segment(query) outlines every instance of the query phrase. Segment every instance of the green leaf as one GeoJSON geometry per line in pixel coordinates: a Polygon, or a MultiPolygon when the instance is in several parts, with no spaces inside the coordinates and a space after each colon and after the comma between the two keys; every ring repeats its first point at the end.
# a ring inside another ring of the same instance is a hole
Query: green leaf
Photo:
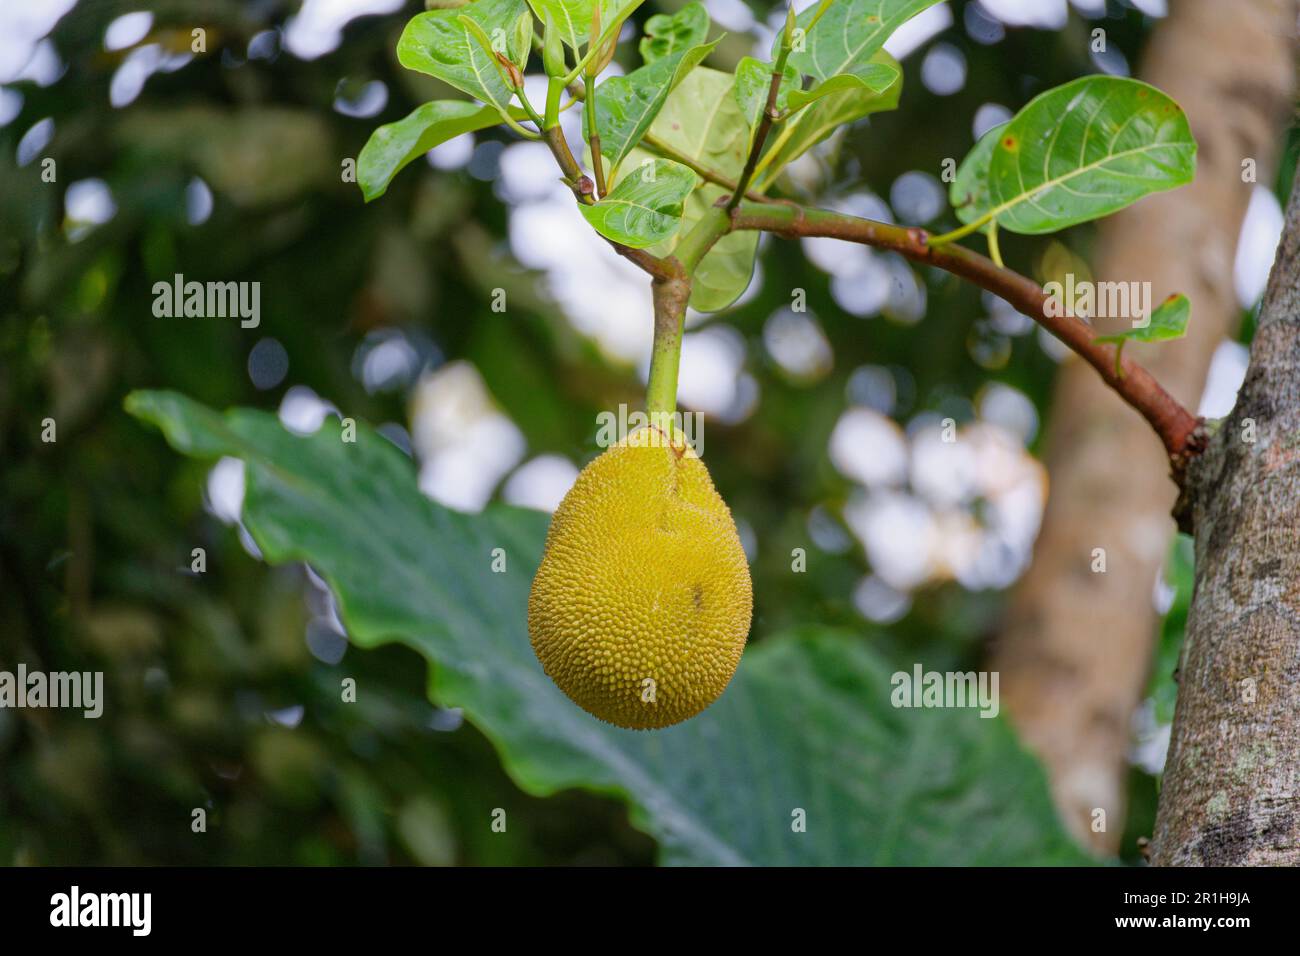
{"type": "Polygon", "coordinates": [[[949,190],[949,198],[958,219],[963,223],[971,223],[982,217],[992,206],[989,191],[989,170],[993,152],[1007,123],[1002,123],[986,131],[979,139],[959,167],[949,190]]]}
{"type": "Polygon", "coordinates": [[[596,0],[526,0],[539,21],[545,23],[549,17],[553,20],[562,41],[576,53],[588,42],[596,0]]]}
{"type": "MultiPolygon", "coordinates": [[[[721,38],[710,43],[681,49],[623,76],[608,77],[596,89],[596,114],[601,143],[601,153],[607,160],[611,171],[615,171],[648,130],[671,92],[717,45],[721,38]]],[[[584,140],[591,138],[584,113],[584,140]]]]}
{"type": "MultiPolygon", "coordinates": [[[[796,18],[798,27],[807,30],[802,50],[794,50],[788,60],[801,74],[810,76],[819,83],[838,75],[858,72],[867,69],[875,55],[900,25],[940,0],[834,0],[812,28],[807,28],[817,13],[817,7],[811,6],[796,18]]],[[[774,60],[782,40],[779,32],[772,45],[774,60]]]]}
{"type": "Polygon", "coordinates": [[[244,524],[269,564],[308,562],[330,584],[352,644],[363,649],[399,641],[428,660],[431,697],[442,706],[457,707],[493,742],[509,775],[524,790],[539,797],[578,787],[628,801],[632,822],[660,842],[662,862],[676,864],[886,864],[919,865],[1078,864],[1090,859],[1067,839],[1054,816],[1042,771],[1000,719],[982,719],[974,709],[894,709],[890,669],[860,636],[813,628],[782,636],[762,636],[744,655],[737,674],[720,700],[695,719],[659,732],[633,732],[599,722],[572,705],[544,674],[532,653],[525,625],[530,581],[538,564],[547,522],[545,515],[496,505],[472,516],[442,508],[418,492],[414,465],[396,447],[362,423],[353,442],[344,442],[334,418],[309,438],[292,435],[269,413],[240,409],[221,415],[173,393],[146,392],[128,396],[128,411],[161,427],[174,448],[198,457],[236,456],[245,462],[244,524]],[[505,573],[492,573],[492,554],[499,547],[508,558],[505,573]],[[806,812],[806,833],[791,827],[797,808],[806,812]]]}
{"type": "Polygon", "coordinates": [[[1119,333],[1096,337],[1095,342],[1114,343],[1118,344],[1128,341],[1150,342],[1172,340],[1185,336],[1190,315],[1190,303],[1185,294],[1174,294],[1165,299],[1152,313],[1145,325],[1130,328],[1119,333]]]}
{"type": "MultiPolygon", "coordinates": [[[[734,76],[702,66],[691,71],[670,95],[649,131],[656,141],[734,182],[740,174],[747,154],[750,130],[733,92],[734,76]]],[[[690,305],[700,311],[715,311],[725,308],[743,293],[752,278],[758,239],[757,233],[746,229],[724,236],[699,263],[693,281],[690,305]]],[[[725,191],[714,184],[704,184],[687,198],[682,227],[674,239],[680,239],[725,191]]],[[[654,250],[658,254],[668,254],[675,247],[675,240],[654,250]]]]}
{"type": "Polygon", "coordinates": [[[649,18],[645,24],[644,35],[639,44],[639,50],[645,63],[649,64],[703,43],[707,36],[710,23],[705,7],[697,0],[693,0],[673,15],[657,14],[649,18]]]}
{"type": "MultiPolygon", "coordinates": [[[[765,107],[770,90],[774,65],[746,55],[736,66],[733,93],[750,127],[756,126],[765,107]]],[[[787,64],[778,89],[776,104],[777,110],[784,110],[792,93],[798,92],[800,80],[797,70],[787,64]]]]}
{"type": "Polygon", "coordinates": [[[374,131],[360,153],[357,163],[357,180],[367,202],[383,195],[394,176],[409,163],[437,145],[464,133],[489,127],[501,123],[501,116],[495,107],[466,101],[429,101],[400,120],[381,126],[374,131]]]}
{"type": "Polygon", "coordinates": [[[613,23],[624,19],[627,14],[623,12],[629,5],[629,0],[526,0],[538,19],[544,23],[548,15],[554,20],[561,39],[576,55],[589,43],[594,8],[600,4],[602,29],[606,29],[613,23]]]}
{"type": "MultiPolygon", "coordinates": [[[[1001,227],[1018,233],[1042,234],[1108,215],[1151,193],[1171,189],[1193,180],[1197,147],[1182,108],[1156,87],[1124,77],[1088,76],[1050,90],[1033,99],[1003,128],[988,157],[988,210],[1001,227]]],[[[984,162],[979,143],[962,163],[976,166],[984,162]]]]}
{"type": "Polygon", "coordinates": [[[468,18],[478,25],[497,48],[503,48],[509,59],[522,69],[528,57],[527,39],[521,46],[520,18],[528,12],[523,0],[476,0],[462,7],[425,12],[412,18],[405,27],[397,45],[398,60],[406,68],[431,75],[488,104],[505,110],[512,96],[494,59],[485,51],[461,17],[468,18]]]}
{"type": "Polygon", "coordinates": [[[681,222],[684,201],[699,181],[697,175],[686,166],[666,159],[654,159],[623,176],[610,192],[596,204],[579,206],[579,210],[591,225],[606,238],[633,248],[644,248],[666,240],[676,232],[681,222]]]}
{"type": "Polygon", "coordinates": [[[881,51],[875,60],[864,65],[855,72],[842,74],[830,78],[805,91],[797,88],[788,95],[788,105],[791,110],[798,110],[822,97],[841,92],[863,91],[870,96],[883,96],[898,84],[901,91],[901,70],[893,59],[881,51]]]}
{"type": "MultiPolygon", "coordinates": [[[[882,91],[876,92],[864,78],[871,74],[864,70],[857,78],[832,80],[809,92],[809,102],[804,108],[783,123],[760,161],[761,170],[756,183],[761,192],[768,189],[782,168],[834,133],[837,129],[873,114],[896,108],[902,91],[902,72],[894,58],[882,50],[875,53],[875,63],[891,71],[892,83],[882,91]]],[[[796,95],[792,93],[789,100],[792,106],[796,101],[796,95]]]]}

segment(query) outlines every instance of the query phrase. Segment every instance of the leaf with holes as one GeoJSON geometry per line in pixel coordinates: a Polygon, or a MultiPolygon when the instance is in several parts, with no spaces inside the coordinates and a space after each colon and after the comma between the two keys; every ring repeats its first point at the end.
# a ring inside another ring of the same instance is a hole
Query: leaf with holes
{"type": "Polygon", "coordinates": [[[532,652],[525,624],[530,581],[539,563],[547,521],[544,514],[494,505],[473,516],[445,509],[419,493],[414,465],[396,446],[361,422],[349,443],[333,418],[308,438],[290,434],[271,413],[240,409],[223,415],[173,393],[146,392],[128,396],[129,412],[160,427],[173,447],[196,458],[239,457],[245,464],[242,521],[268,563],[308,562],[330,585],[351,643],[360,649],[400,642],[428,661],[430,697],[443,706],[461,708],[498,751],[504,768],[522,790],[541,797],[577,787],[627,801],[632,822],[659,842],[661,861],[672,864],[915,865],[1086,864],[1090,859],[1066,837],[1052,809],[1043,772],[1001,719],[984,719],[976,709],[906,709],[890,703],[899,675],[860,635],[815,627],[783,635],[763,635],[747,650],[726,693],[703,714],[664,731],[635,732],[600,723],[577,708],[546,677],[532,652]],[[502,573],[493,573],[494,548],[508,557],[502,573]]]}
{"type": "Polygon", "coordinates": [[[526,33],[519,28],[521,18],[528,15],[524,0],[476,0],[462,7],[425,12],[410,19],[400,37],[397,46],[398,61],[406,68],[431,75],[476,98],[501,110],[506,109],[512,95],[505,82],[498,66],[461,18],[468,18],[488,36],[495,48],[500,49],[521,70],[527,61],[531,30],[526,33]]]}
{"type": "Polygon", "coordinates": [[[655,159],[628,173],[596,204],[579,206],[580,212],[595,229],[607,238],[632,248],[644,248],[666,240],[676,232],[681,222],[684,201],[699,181],[697,175],[687,167],[667,159],[655,159]]]}
{"type": "Polygon", "coordinates": [[[1023,234],[1048,233],[1113,213],[1152,193],[1184,185],[1195,177],[1196,145],[1183,110],[1173,99],[1146,83],[1123,77],[1088,76],[1048,91],[1031,100],[1001,131],[990,149],[981,140],[963,162],[968,182],[977,178],[977,167],[988,161],[986,213],[1002,227],[1023,234]]]}

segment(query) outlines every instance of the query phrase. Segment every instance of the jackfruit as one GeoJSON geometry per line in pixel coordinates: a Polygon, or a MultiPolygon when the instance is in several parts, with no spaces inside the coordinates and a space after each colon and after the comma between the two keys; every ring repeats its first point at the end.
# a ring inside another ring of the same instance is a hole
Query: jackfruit
{"type": "Polygon", "coordinates": [[[729,510],[714,487],[705,465],[678,430],[672,436],[653,426],[639,429],[586,465],[555,512],[529,599],[528,622],[532,646],[546,674],[578,705],[599,719],[630,729],[662,728],[695,716],[720,696],[738,666],[752,619],[752,586],[746,558],[729,510]]]}

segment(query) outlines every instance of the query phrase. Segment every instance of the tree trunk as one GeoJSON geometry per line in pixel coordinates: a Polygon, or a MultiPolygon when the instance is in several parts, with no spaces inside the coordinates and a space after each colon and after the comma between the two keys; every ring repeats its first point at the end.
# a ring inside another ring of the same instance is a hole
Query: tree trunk
{"type": "Polygon", "coordinates": [[[1179,671],[1178,701],[1153,844],[1153,863],[1168,865],[1300,865],[1300,191],[1292,191],[1285,227],[1252,345],[1249,369],[1233,412],[1214,435],[1206,452],[1188,468],[1182,505],[1196,535],[1196,584],[1179,671]]]}
{"type": "MultiPolygon", "coordinates": [[[[1073,832],[1101,852],[1115,853],[1123,828],[1125,772],[1131,717],[1143,694],[1157,630],[1152,594],[1175,527],[1169,515],[1176,496],[1167,461],[1145,422],[1111,395],[1090,367],[1069,360],[1060,371],[1046,445],[1052,489],[1033,563],[1015,593],[991,666],[1001,673],[1003,701],[1027,744],[1044,759],[1060,813],[1073,832]],[[1096,548],[1105,549],[1106,572],[1092,570],[1096,548]],[[1094,828],[1097,809],[1105,811],[1104,831],[1094,828]]],[[[1184,106],[1200,146],[1196,180],[1191,186],[1144,200],[1101,225],[1096,266],[1098,279],[1151,282],[1154,302],[1173,292],[1186,292],[1193,302],[1189,336],[1179,342],[1127,347],[1180,402],[1195,410],[1213,353],[1240,317],[1232,278],[1236,242],[1252,186],[1242,181],[1242,159],[1255,159],[1260,182],[1269,182],[1277,145],[1291,111],[1293,0],[1254,0],[1235,4],[1227,17],[1221,0],[1179,0],[1156,30],[1144,58],[1143,78],[1170,93],[1184,106]]]]}

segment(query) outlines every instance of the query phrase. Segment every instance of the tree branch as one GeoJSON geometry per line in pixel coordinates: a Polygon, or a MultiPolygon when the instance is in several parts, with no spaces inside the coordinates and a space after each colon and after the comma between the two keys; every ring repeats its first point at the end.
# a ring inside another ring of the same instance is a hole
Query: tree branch
{"type": "Polygon", "coordinates": [[[1000,297],[1053,334],[1095,369],[1107,385],[1143,416],[1162,441],[1170,459],[1175,480],[1180,482],[1187,463],[1204,449],[1205,436],[1201,421],[1167,392],[1146,369],[1131,359],[1121,358],[1117,364],[1114,345],[1095,343],[1096,330],[1076,317],[1050,315],[1046,307],[1049,297],[1036,282],[998,265],[982,255],[955,244],[933,247],[925,230],[887,224],[823,210],[805,210],[793,205],[760,206],[744,202],[732,215],[731,228],[764,230],[788,237],[830,237],[894,251],[915,262],[932,265],[966,279],[1000,297]]]}

